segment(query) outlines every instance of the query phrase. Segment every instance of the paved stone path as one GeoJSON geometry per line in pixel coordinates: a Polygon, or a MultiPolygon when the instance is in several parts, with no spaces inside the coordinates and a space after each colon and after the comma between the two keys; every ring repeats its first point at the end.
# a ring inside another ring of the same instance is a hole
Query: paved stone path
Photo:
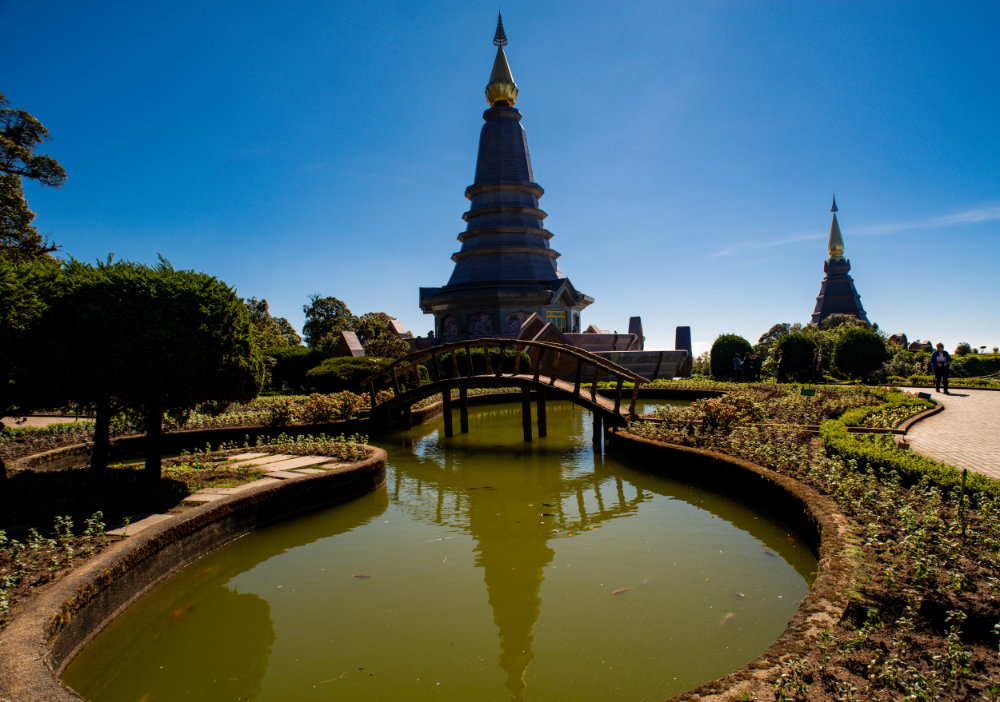
{"type": "Polygon", "coordinates": [[[88,417],[61,416],[51,415],[41,416],[37,416],[26,417],[2,417],[0,420],[5,426],[13,428],[22,427],[42,427],[57,423],[71,423],[79,421],[93,421],[88,417]]]}
{"type": "Polygon", "coordinates": [[[979,390],[964,388],[952,388],[950,394],[938,393],[931,388],[902,388],[909,392],[925,392],[946,408],[937,414],[914,424],[905,436],[911,450],[962,468],[967,468],[1000,479],[1000,391],[979,390]]]}
{"type": "MultiPolygon", "coordinates": [[[[248,452],[227,457],[227,461],[257,467],[265,473],[266,477],[231,488],[205,488],[184,498],[181,502],[189,505],[214,501],[264,485],[272,484],[285,480],[292,480],[304,478],[312,474],[333,470],[345,465],[327,456],[292,456],[286,455],[248,452]]],[[[108,531],[108,535],[123,536],[135,536],[146,529],[176,516],[172,514],[153,514],[131,523],[126,526],[108,531]]]]}

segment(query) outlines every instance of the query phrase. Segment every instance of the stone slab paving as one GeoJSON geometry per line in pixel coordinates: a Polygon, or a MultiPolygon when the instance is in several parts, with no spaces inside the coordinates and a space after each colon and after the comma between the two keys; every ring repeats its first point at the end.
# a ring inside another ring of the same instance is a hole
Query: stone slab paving
{"type": "Polygon", "coordinates": [[[201,503],[214,501],[222,498],[226,494],[213,493],[209,493],[202,491],[183,498],[182,502],[201,503]]]}
{"type": "Polygon", "coordinates": [[[107,531],[107,534],[115,536],[133,536],[150,527],[163,521],[173,518],[173,515],[165,514],[154,514],[145,518],[129,524],[128,526],[107,531]]]}
{"type": "MultiPolygon", "coordinates": [[[[266,472],[266,477],[231,488],[205,488],[184,498],[181,502],[194,503],[207,503],[263,485],[277,483],[287,479],[299,479],[311,474],[326,472],[326,470],[300,466],[313,466],[330,458],[321,456],[309,456],[299,457],[284,455],[272,455],[264,453],[249,453],[231,457],[230,460],[236,459],[244,465],[256,465],[266,472]],[[282,465],[295,470],[281,470],[282,465]]],[[[166,520],[172,519],[175,515],[167,514],[154,514],[123,527],[108,531],[110,535],[127,537],[136,535],[148,528],[166,520]]],[[[335,463],[330,465],[337,467],[345,464],[335,463]]]]}
{"type": "Polygon", "coordinates": [[[908,392],[925,392],[942,405],[944,410],[913,425],[906,434],[906,441],[911,450],[958,467],[982,473],[991,477],[1000,479],[1000,392],[996,391],[961,388],[952,388],[950,394],[939,393],[927,388],[902,388],[908,392]]]}
{"type": "Polygon", "coordinates": [[[245,453],[229,456],[227,460],[237,462],[266,457],[271,454],[260,452],[248,452],[250,453],[245,453]]]}
{"type": "Polygon", "coordinates": [[[284,471],[296,468],[311,466],[326,462],[331,459],[327,456],[302,456],[300,457],[291,457],[287,460],[283,460],[262,465],[258,464],[261,470],[267,471],[280,470],[284,471]]]}
{"type": "Polygon", "coordinates": [[[246,460],[239,460],[241,466],[264,466],[282,461],[296,458],[297,456],[280,454],[265,454],[259,457],[246,460]]]}

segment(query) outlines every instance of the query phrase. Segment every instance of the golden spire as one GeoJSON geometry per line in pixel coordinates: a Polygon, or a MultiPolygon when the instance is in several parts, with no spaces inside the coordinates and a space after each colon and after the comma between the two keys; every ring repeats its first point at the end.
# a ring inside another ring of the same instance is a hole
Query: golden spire
{"type": "Polygon", "coordinates": [[[490,79],[485,91],[488,103],[491,107],[501,104],[513,107],[516,102],[518,94],[518,88],[512,77],[510,70],[503,48],[508,42],[502,24],[502,18],[498,12],[498,21],[497,28],[493,42],[497,47],[497,53],[490,79]]]}
{"type": "Polygon", "coordinates": [[[833,214],[828,245],[828,251],[831,259],[836,260],[843,260],[844,244],[836,214],[838,210],[834,194],[831,210],[833,214]]]}

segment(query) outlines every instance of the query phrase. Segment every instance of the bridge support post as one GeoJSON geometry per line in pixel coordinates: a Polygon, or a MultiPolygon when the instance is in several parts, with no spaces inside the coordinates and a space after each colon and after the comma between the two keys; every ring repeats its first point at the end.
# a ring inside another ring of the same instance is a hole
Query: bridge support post
{"type": "Polygon", "coordinates": [[[531,413],[530,390],[528,387],[523,387],[521,392],[522,398],[522,424],[524,437],[524,441],[528,442],[532,441],[531,413]]]}
{"type": "Polygon", "coordinates": [[[469,433],[468,405],[467,390],[467,383],[462,382],[459,387],[460,429],[461,433],[469,433]]]}
{"type": "Polygon", "coordinates": [[[603,416],[594,410],[593,415],[593,426],[592,443],[595,448],[601,450],[603,429],[603,416]]]}
{"type": "Polygon", "coordinates": [[[451,389],[447,385],[442,392],[442,399],[445,437],[449,438],[453,436],[453,422],[451,402],[451,389]]]}
{"type": "Polygon", "coordinates": [[[544,391],[540,390],[537,393],[536,407],[538,418],[538,434],[539,438],[546,437],[547,433],[546,404],[546,399],[544,391]]]}

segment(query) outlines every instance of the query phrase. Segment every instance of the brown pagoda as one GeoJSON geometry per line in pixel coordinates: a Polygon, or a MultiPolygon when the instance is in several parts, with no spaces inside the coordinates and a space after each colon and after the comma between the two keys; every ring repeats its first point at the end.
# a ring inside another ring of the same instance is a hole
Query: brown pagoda
{"type": "Polygon", "coordinates": [[[843,257],[844,244],[836,214],[838,210],[834,196],[831,210],[833,214],[828,244],[829,259],[823,264],[825,274],[810,323],[817,326],[826,318],[834,314],[846,314],[854,316],[865,322],[869,321],[863,308],[853,280],[849,273],[851,263],[843,257]]]}
{"type": "Polygon", "coordinates": [[[436,337],[445,341],[491,336],[515,336],[533,312],[563,332],[580,332],[580,311],[594,300],[575,289],[556,264],[558,253],[549,246],[552,235],[541,223],[546,216],[537,203],[544,191],[534,180],[525,132],[520,123],[522,113],[514,107],[518,94],[503,47],[508,43],[500,17],[493,43],[498,48],[493,68],[485,93],[490,108],[484,112],[474,183],[465,190],[471,206],[463,216],[468,228],[458,236],[462,249],[451,256],[455,264],[449,283],[441,288],[420,288],[420,306],[423,312],[434,315],[436,337]]]}

